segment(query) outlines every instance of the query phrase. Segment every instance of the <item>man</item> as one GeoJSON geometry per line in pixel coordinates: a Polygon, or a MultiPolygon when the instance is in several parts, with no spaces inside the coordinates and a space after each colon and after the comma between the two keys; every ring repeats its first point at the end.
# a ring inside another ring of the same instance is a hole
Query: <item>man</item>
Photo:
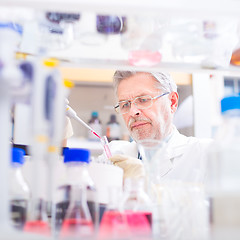
{"type": "Polygon", "coordinates": [[[177,87],[173,80],[168,74],[162,73],[120,71],[116,71],[114,75],[114,87],[118,103],[115,106],[116,111],[121,114],[130,134],[134,141],[133,142],[121,141],[111,141],[110,146],[113,156],[110,160],[116,165],[124,169],[124,178],[129,177],[141,177],[145,175],[144,169],[138,147],[138,143],[145,139],[150,139],[159,140],[165,143],[164,147],[165,151],[160,160],[159,175],[162,181],[171,179],[195,182],[203,182],[205,175],[205,169],[206,149],[211,141],[181,135],[173,124],[173,118],[178,106],[178,98],[177,87]]]}

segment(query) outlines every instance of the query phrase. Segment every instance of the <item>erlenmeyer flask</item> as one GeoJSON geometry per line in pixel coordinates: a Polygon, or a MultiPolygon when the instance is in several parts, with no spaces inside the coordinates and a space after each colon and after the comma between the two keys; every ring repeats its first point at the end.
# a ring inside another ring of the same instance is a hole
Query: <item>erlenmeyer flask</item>
{"type": "Polygon", "coordinates": [[[160,177],[161,159],[165,153],[166,149],[164,148],[165,144],[165,142],[160,140],[152,139],[146,139],[138,141],[138,146],[144,165],[147,175],[149,181],[153,183],[158,184],[160,181],[160,177]]]}
{"type": "Polygon", "coordinates": [[[120,208],[124,210],[131,233],[132,239],[140,239],[144,240],[151,239],[152,231],[152,206],[153,208],[152,202],[149,196],[144,190],[144,178],[126,178],[124,184],[124,192],[122,200],[120,204],[120,208]]]}
{"type": "Polygon", "coordinates": [[[127,217],[124,211],[120,211],[119,206],[119,200],[121,197],[122,190],[119,188],[114,186],[109,188],[109,201],[106,209],[104,213],[100,224],[98,240],[119,240],[130,239],[130,229],[127,221],[127,217]]]}
{"type": "Polygon", "coordinates": [[[68,238],[75,239],[92,239],[93,237],[94,229],[93,224],[88,206],[87,204],[86,189],[84,186],[78,185],[74,185],[76,186],[72,186],[70,200],[71,198],[70,202],[65,218],[63,222],[61,231],[60,235],[60,239],[70,239],[68,238]]]}
{"type": "Polygon", "coordinates": [[[30,202],[30,206],[31,204],[29,211],[28,219],[24,226],[24,231],[43,235],[50,236],[51,232],[51,231],[48,220],[47,213],[47,206],[46,201],[45,201],[42,199],[35,199],[30,202]]]}

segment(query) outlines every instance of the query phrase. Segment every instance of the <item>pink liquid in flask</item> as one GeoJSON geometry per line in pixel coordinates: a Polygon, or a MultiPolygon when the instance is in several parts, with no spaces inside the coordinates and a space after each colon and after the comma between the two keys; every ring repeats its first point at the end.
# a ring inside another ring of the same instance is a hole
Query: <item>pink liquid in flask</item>
{"type": "Polygon", "coordinates": [[[128,56],[129,62],[130,64],[136,66],[152,66],[158,64],[161,60],[162,56],[161,55],[158,51],[138,50],[134,50],[134,51],[129,52],[129,58],[128,56]]]}
{"type": "Polygon", "coordinates": [[[24,227],[24,231],[27,232],[39,234],[47,236],[50,236],[51,232],[50,228],[47,222],[46,222],[39,220],[35,220],[33,221],[29,221],[25,223],[24,227]]]}
{"type": "Polygon", "coordinates": [[[104,212],[103,217],[100,224],[99,235],[99,239],[117,239],[115,238],[124,239],[129,239],[131,234],[130,231],[125,214],[121,212],[113,210],[114,211],[106,211],[104,212]]]}
{"type": "Polygon", "coordinates": [[[93,234],[94,230],[92,221],[80,219],[68,219],[64,220],[61,230],[60,237],[63,238],[74,237],[76,238],[78,236],[87,237],[91,237],[93,234]]]}
{"type": "Polygon", "coordinates": [[[131,210],[127,210],[125,213],[127,217],[127,221],[134,236],[135,235],[150,236],[152,231],[151,227],[152,219],[152,213],[150,212],[139,211],[135,212],[131,210]]]}

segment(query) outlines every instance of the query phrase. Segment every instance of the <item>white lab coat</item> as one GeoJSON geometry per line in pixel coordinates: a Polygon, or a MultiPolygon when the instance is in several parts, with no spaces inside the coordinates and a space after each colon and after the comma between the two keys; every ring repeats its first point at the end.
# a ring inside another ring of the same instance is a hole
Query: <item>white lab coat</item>
{"type": "MultiPolygon", "coordinates": [[[[171,137],[165,146],[165,153],[159,161],[162,161],[161,166],[159,172],[162,181],[169,180],[181,180],[187,182],[193,182],[204,183],[206,172],[206,165],[207,155],[208,149],[213,140],[209,139],[200,139],[193,137],[187,137],[179,133],[179,131],[174,127],[173,133],[171,137]]],[[[113,141],[109,144],[112,154],[122,154],[137,158],[138,156],[138,150],[136,142],[120,141],[113,141]]]]}

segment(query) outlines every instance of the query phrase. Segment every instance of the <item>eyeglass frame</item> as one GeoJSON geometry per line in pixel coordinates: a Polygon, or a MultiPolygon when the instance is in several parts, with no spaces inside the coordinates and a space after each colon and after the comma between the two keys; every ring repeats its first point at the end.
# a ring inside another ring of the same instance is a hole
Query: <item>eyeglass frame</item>
{"type": "Polygon", "coordinates": [[[135,105],[137,109],[146,109],[151,107],[153,103],[153,99],[154,100],[161,97],[166,95],[169,94],[170,94],[170,92],[166,92],[166,93],[161,94],[154,97],[153,97],[149,95],[145,95],[139,96],[130,101],[131,100],[125,100],[118,102],[119,103],[115,106],[114,107],[115,111],[118,113],[125,114],[129,113],[129,112],[131,108],[131,105],[133,102],[134,104],[135,105]],[[136,99],[144,97],[145,97],[148,96],[151,98],[151,105],[145,108],[139,108],[138,105],[137,107],[135,103],[136,99]],[[130,106],[129,111],[125,112],[126,113],[121,113],[121,110],[119,109],[119,111],[116,109],[121,107],[120,106],[119,104],[123,102],[127,102],[130,103],[130,106]]]}

